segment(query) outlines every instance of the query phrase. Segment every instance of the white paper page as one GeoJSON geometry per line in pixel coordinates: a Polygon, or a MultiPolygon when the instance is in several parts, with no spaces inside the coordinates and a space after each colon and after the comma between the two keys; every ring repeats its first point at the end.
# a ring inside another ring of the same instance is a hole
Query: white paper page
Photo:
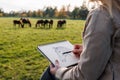
{"type": "Polygon", "coordinates": [[[77,63],[79,59],[80,58],[76,58],[74,54],[72,52],[68,52],[73,50],[73,45],[68,41],[62,41],[64,42],[60,42],[48,44],[40,46],[37,47],[50,59],[50,61],[54,64],[55,64],[55,60],[58,60],[60,64],[61,67],[66,67],[77,63]],[[68,53],[65,53],[66,52],[68,53]],[[63,54],[64,53],[66,54],[63,54]]]}

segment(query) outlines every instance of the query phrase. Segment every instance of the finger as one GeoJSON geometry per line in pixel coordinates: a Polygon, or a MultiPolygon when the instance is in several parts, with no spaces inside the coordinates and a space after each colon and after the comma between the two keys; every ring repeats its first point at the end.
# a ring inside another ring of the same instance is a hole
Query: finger
{"type": "Polygon", "coordinates": [[[80,52],[80,50],[78,49],[74,49],[73,52],[75,54],[79,54],[80,52]]]}
{"type": "Polygon", "coordinates": [[[50,66],[50,70],[51,74],[54,74],[55,72],[55,67],[53,67],[52,63],[50,66]]]}
{"type": "Polygon", "coordinates": [[[54,67],[53,64],[50,64],[50,68],[53,68],[54,67]]]}
{"type": "Polygon", "coordinates": [[[81,46],[82,45],[76,44],[74,45],[74,49],[79,49],[81,46]]]}
{"type": "Polygon", "coordinates": [[[52,63],[50,64],[54,67],[56,66],[52,63]]]}
{"type": "Polygon", "coordinates": [[[57,64],[59,64],[59,61],[57,60],[54,62],[57,64]]]}
{"type": "Polygon", "coordinates": [[[59,65],[59,61],[57,59],[55,62],[56,65],[59,65]]]}
{"type": "Polygon", "coordinates": [[[55,67],[59,68],[60,66],[59,65],[59,61],[57,59],[55,62],[55,67]]]}

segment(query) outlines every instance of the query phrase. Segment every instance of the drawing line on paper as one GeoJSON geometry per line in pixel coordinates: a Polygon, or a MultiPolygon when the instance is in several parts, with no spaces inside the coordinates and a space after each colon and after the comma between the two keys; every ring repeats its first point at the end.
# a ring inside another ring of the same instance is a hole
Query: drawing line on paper
{"type": "Polygon", "coordinates": [[[65,62],[70,61],[68,59],[73,56],[72,55],[71,53],[72,53],[71,49],[70,49],[66,47],[60,46],[56,46],[58,47],[53,47],[53,48],[57,54],[59,58],[62,62],[65,62]]]}

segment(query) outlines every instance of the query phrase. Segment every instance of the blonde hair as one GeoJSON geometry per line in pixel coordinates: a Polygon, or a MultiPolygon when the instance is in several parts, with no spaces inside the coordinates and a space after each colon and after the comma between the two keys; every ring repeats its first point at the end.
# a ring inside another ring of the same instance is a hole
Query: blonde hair
{"type": "Polygon", "coordinates": [[[112,18],[112,11],[113,7],[117,8],[120,12],[120,0],[90,0],[87,2],[93,2],[98,4],[96,5],[103,5],[109,12],[112,18]]]}

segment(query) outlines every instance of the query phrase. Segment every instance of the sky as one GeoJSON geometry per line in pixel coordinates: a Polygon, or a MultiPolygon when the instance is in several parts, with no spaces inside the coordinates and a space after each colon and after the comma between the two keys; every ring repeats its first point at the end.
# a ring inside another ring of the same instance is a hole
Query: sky
{"type": "Polygon", "coordinates": [[[20,11],[24,10],[28,11],[29,10],[33,10],[31,11],[41,9],[41,10],[45,9],[45,7],[51,6],[52,8],[57,7],[59,11],[59,9],[64,5],[65,7],[70,4],[70,10],[73,10],[74,7],[80,7],[82,4],[83,0],[0,0],[0,8],[2,8],[4,12],[16,11],[20,11]]]}

